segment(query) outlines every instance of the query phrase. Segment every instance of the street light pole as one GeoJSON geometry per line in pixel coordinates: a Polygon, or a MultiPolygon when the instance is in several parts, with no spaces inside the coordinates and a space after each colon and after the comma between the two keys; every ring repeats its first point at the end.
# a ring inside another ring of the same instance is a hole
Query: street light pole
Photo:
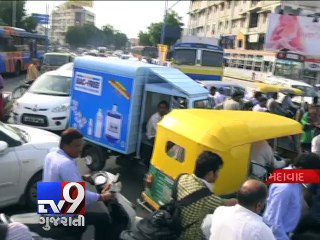
{"type": "Polygon", "coordinates": [[[16,27],[16,1],[12,1],[12,27],[16,27]]]}
{"type": "Polygon", "coordinates": [[[165,3],[165,7],[164,20],[162,25],[161,34],[161,38],[160,43],[163,44],[164,44],[165,29],[166,23],[167,14],[168,8],[167,10],[168,6],[168,1],[166,0],[165,3]]]}
{"type": "Polygon", "coordinates": [[[172,9],[180,0],[176,1],[169,9],[168,6],[168,0],[166,0],[165,3],[165,11],[163,25],[162,24],[161,38],[160,43],[163,44],[164,44],[165,36],[165,30],[167,18],[168,11],[172,9]]]}

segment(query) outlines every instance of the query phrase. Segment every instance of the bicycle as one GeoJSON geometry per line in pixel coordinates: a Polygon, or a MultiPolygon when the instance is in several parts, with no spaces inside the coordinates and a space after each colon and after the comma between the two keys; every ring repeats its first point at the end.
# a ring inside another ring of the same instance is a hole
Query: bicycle
{"type": "Polygon", "coordinates": [[[12,99],[14,100],[19,98],[23,96],[21,95],[25,95],[23,94],[28,90],[32,83],[33,82],[22,81],[21,84],[12,91],[12,99]]]}

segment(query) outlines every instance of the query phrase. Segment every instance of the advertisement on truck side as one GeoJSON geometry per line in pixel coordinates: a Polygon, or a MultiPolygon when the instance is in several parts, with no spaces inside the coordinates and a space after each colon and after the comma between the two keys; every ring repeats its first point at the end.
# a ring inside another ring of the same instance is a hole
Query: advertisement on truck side
{"type": "Polygon", "coordinates": [[[133,82],[132,78],[123,77],[105,73],[94,72],[75,68],[74,73],[70,120],[70,126],[80,130],[83,134],[85,138],[102,145],[108,146],[109,148],[119,152],[125,152],[128,148],[128,139],[129,135],[128,131],[132,88],[133,82]]]}

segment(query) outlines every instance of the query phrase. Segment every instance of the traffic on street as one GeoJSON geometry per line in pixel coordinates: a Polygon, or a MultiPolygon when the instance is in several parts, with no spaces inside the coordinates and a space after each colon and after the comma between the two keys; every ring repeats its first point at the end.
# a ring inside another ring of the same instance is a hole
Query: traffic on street
{"type": "Polygon", "coordinates": [[[269,5],[263,1],[190,1],[188,6],[182,1],[176,1],[170,6],[169,1],[133,3],[131,10],[138,6],[151,13],[159,3],[165,4],[165,16],[145,15],[143,26],[121,28],[119,17],[111,20],[100,9],[113,8],[108,1],[69,1],[38,4],[45,8],[45,13],[38,13],[35,1],[0,2],[0,240],[60,239],[65,240],[109,239],[120,240],[252,240],[320,240],[320,50],[318,30],[315,26],[319,19],[320,5],[316,2],[304,5],[295,2],[287,6],[281,0],[269,5]],[[184,6],[184,10],[173,10],[184,6]]]}

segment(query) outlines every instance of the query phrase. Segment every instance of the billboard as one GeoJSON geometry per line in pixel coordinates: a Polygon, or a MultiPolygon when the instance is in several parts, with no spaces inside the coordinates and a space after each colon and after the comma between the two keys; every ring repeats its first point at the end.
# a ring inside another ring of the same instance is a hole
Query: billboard
{"type": "Polygon", "coordinates": [[[269,14],[269,23],[265,39],[265,50],[279,50],[284,48],[306,55],[320,55],[320,46],[319,42],[320,36],[320,24],[317,22],[313,22],[314,18],[312,17],[299,16],[295,16],[275,14],[269,14]]]}
{"type": "Polygon", "coordinates": [[[42,14],[32,13],[32,17],[35,18],[38,24],[48,24],[49,22],[49,15],[47,14],[42,14]]]}
{"type": "Polygon", "coordinates": [[[93,2],[92,0],[90,1],[91,0],[87,1],[71,0],[68,1],[71,2],[71,3],[79,6],[88,7],[93,7],[93,2]]]}

